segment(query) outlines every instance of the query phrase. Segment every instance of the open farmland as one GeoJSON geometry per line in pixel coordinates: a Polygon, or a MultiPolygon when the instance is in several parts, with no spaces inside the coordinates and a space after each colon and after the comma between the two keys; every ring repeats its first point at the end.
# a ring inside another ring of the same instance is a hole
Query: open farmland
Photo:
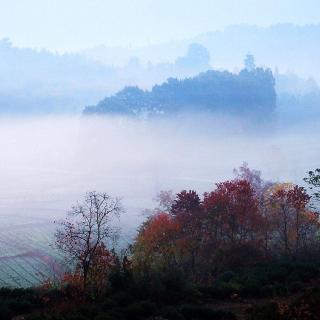
{"type": "Polygon", "coordinates": [[[59,273],[59,269],[56,262],[61,258],[51,246],[53,241],[54,226],[52,222],[41,219],[4,216],[0,216],[1,223],[0,232],[0,285],[8,287],[28,287],[38,285],[48,277],[59,273]]]}

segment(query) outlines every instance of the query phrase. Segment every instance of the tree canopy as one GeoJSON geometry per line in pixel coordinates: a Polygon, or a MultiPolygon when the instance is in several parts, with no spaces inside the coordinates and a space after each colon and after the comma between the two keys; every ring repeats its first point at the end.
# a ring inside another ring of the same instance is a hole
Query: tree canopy
{"type": "Polygon", "coordinates": [[[85,107],[84,114],[118,114],[136,116],[144,114],[159,115],[163,114],[168,115],[180,112],[195,111],[214,111],[238,115],[257,114],[265,116],[269,115],[274,111],[276,104],[275,82],[272,72],[268,69],[254,68],[251,70],[244,69],[239,74],[210,70],[192,78],[188,78],[180,80],[175,78],[170,78],[163,84],[154,86],[151,91],[145,91],[137,87],[126,87],[113,96],[105,98],[95,106],[85,107]]]}

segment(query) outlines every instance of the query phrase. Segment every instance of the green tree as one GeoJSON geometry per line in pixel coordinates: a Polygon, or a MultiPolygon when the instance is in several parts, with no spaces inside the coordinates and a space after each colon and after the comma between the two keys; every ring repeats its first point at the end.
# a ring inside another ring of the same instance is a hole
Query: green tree
{"type": "Polygon", "coordinates": [[[253,55],[249,53],[248,53],[245,58],[244,62],[245,68],[247,71],[252,72],[256,67],[255,63],[255,59],[253,55]]]}
{"type": "Polygon", "coordinates": [[[320,203],[320,169],[318,168],[313,171],[309,171],[308,174],[308,175],[305,179],[304,177],[304,181],[308,183],[310,190],[312,190],[312,195],[313,199],[315,202],[320,203]]]}

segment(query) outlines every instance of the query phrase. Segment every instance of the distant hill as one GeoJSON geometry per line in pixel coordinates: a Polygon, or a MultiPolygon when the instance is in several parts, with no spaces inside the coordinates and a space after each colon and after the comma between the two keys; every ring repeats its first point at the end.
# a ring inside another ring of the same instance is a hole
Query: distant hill
{"type": "MultiPolygon", "coordinates": [[[[293,113],[292,105],[298,106],[295,110],[303,110],[310,105],[316,111],[320,101],[320,91],[318,85],[320,78],[320,65],[318,57],[320,53],[320,25],[298,26],[290,24],[282,24],[263,28],[261,27],[240,25],[228,27],[221,31],[210,32],[191,39],[139,48],[109,48],[103,47],[75,54],[58,54],[47,51],[16,47],[7,39],[0,40],[0,114],[37,114],[60,113],[80,113],[85,105],[94,105],[106,96],[116,95],[119,91],[122,100],[129,100],[126,96],[128,92],[133,96],[137,93],[138,108],[132,98],[130,104],[134,106],[127,114],[131,113],[134,108],[140,114],[142,110],[164,113],[166,108],[158,103],[159,98],[152,86],[163,83],[169,78],[181,79],[194,77],[201,72],[211,69],[233,71],[236,75],[243,65],[243,58],[249,51],[255,56],[259,67],[267,66],[274,70],[278,106],[285,106],[293,113]],[[127,86],[137,86],[143,90],[143,99],[141,92],[133,90],[118,91],[127,86]],[[154,108],[148,107],[151,101],[154,108]]],[[[217,96],[212,100],[215,105],[206,104],[197,105],[193,108],[226,109],[233,105],[232,99],[227,100],[228,93],[222,92],[227,101],[219,102],[217,96]]],[[[121,110],[127,108],[116,99],[113,109],[121,110]]],[[[183,102],[184,108],[190,108],[191,101],[183,101],[179,98],[179,104],[183,102]]],[[[174,105],[174,101],[165,100],[165,104],[174,105]]],[[[254,92],[248,92],[248,97],[256,96],[254,92]]],[[[188,92],[183,92],[183,96],[191,98],[188,92]]],[[[111,110],[109,99],[106,109],[111,110]]],[[[171,109],[179,109],[178,105],[171,109]]]]}
{"type": "Polygon", "coordinates": [[[291,70],[301,76],[306,77],[312,76],[318,81],[320,81],[320,61],[319,57],[320,53],[320,25],[297,25],[289,24],[278,24],[265,27],[261,27],[249,25],[236,25],[227,27],[223,30],[208,32],[193,38],[179,41],[172,41],[167,43],[150,45],[138,48],[130,47],[111,47],[101,46],[83,51],[83,54],[87,57],[106,64],[125,65],[133,56],[138,58],[142,64],[159,64],[163,63],[174,62],[177,56],[182,56],[191,43],[197,43],[202,45],[208,49],[211,58],[210,65],[217,69],[221,68],[232,71],[236,68],[241,68],[244,55],[251,52],[262,65],[267,66],[273,69],[278,67],[281,73],[291,70]]]}
{"type": "Polygon", "coordinates": [[[124,82],[119,83],[115,70],[100,63],[91,61],[78,54],[57,54],[44,50],[41,51],[28,48],[21,48],[15,47],[7,38],[0,41],[0,114],[27,114],[61,112],[81,112],[81,108],[84,104],[93,103],[103,97],[107,92],[109,94],[118,90],[122,87],[124,82]]]}
{"type": "Polygon", "coordinates": [[[145,88],[151,88],[155,83],[162,82],[169,77],[184,77],[197,74],[210,68],[209,62],[210,56],[205,47],[197,44],[192,44],[184,55],[177,57],[176,62],[172,64],[164,64],[151,66],[144,69],[134,57],[130,61],[127,66],[122,68],[104,65],[100,62],[93,61],[79,54],[57,54],[44,50],[36,50],[29,48],[19,48],[13,45],[9,39],[2,39],[0,43],[0,114],[30,114],[64,113],[81,112],[84,105],[95,103],[100,100],[107,94],[113,94],[125,86],[136,85],[145,88]]]}
{"type": "Polygon", "coordinates": [[[160,85],[156,85],[149,91],[145,91],[137,87],[126,87],[114,95],[106,98],[94,106],[85,107],[84,114],[114,114],[137,115],[152,114],[156,115],[165,114],[171,114],[188,111],[215,111],[233,114],[250,114],[248,113],[269,114],[276,108],[276,102],[275,81],[272,73],[269,69],[255,68],[249,72],[246,68],[238,74],[210,70],[194,77],[181,80],[170,78],[164,83],[160,85]]]}

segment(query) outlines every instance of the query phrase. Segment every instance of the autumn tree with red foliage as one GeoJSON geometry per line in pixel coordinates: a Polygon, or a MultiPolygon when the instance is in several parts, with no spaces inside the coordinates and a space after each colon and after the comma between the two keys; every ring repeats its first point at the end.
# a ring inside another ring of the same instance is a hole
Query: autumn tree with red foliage
{"type": "Polygon", "coordinates": [[[168,213],[162,212],[158,212],[147,220],[141,227],[135,242],[134,248],[133,248],[135,259],[135,266],[139,265],[139,268],[146,272],[149,267],[156,268],[162,265],[176,264],[176,240],[180,230],[180,226],[168,213]]]}
{"type": "Polygon", "coordinates": [[[180,226],[177,244],[180,255],[180,262],[187,274],[188,270],[194,277],[196,273],[200,247],[201,247],[202,235],[203,210],[199,195],[193,190],[188,191],[184,190],[177,194],[170,211],[171,214],[174,219],[180,226]]]}
{"type": "Polygon", "coordinates": [[[212,238],[215,241],[221,241],[225,243],[236,244],[240,244],[248,241],[252,241],[256,239],[257,231],[261,222],[261,217],[258,208],[258,201],[252,187],[248,181],[244,180],[234,180],[216,184],[216,190],[210,193],[205,193],[204,198],[203,205],[208,218],[208,222],[211,220],[214,223],[207,223],[207,228],[208,238],[212,238]],[[209,228],[214,224],[215,224],[213,233],[209,228]]]}
{"type": "Polygon", "coordinates": [[[302,246],[306,246],[308,235],[305,230],[309,230],[309,234],[313,229],[312,236],[313,239],[317,228],[317,214],[308,208],[310,197],[304,188],[290,183],[274,184],[266,193],[266,202],[265,204],[268,209],[271,219],[274,237],[273,241],[277,244],[280,243],[284,254],[289,255],[299,250],[302,246]]]}
{"type": "Polygon", "coordinates": [[[264,181],[259,171],[249,169],[245,163],[240,169],[234,171],[237,177],[233,180],[217,183],[213,191],[205,193],[202,201],[196,192],[192,190],[184,190],[176,195],[173,201],[171,192],[162,194],[158,199],[162,201],[159,206],[167,211],[162,212],[158,209],[141,228],[136,239],[133,260],[138,264],[143,261],[145,270],[152,265],[165,266],[174,265],[179,267],[192,279],[198,281],[209,278],[214,272],[221,271],[225,269],[239,267],[281,255],[289,256],[296,254],[317,241],[316,235],[319,230],[318,215],[309,208],[310,198],[304,188],[291,184],[278,184],[264,181]]]}
{"type": "Polygon", "coordinates": [[[257,196],[249,181],[236,179],[235,180],[218,183],[215,190],[209,193],[204,194],[203,206],[205,214],[205,219],[203,225],[203,233],[204,237],[203,246],[203,256],[208,258],[211,263],[209,270],[219,270],[228,266],[229,268],[240,267],[244,262],[248,263],[255,260],[257,255],[258,248],[261,244],[261,225],[263,222],[263,218],[260,213],[257,196]]]}

